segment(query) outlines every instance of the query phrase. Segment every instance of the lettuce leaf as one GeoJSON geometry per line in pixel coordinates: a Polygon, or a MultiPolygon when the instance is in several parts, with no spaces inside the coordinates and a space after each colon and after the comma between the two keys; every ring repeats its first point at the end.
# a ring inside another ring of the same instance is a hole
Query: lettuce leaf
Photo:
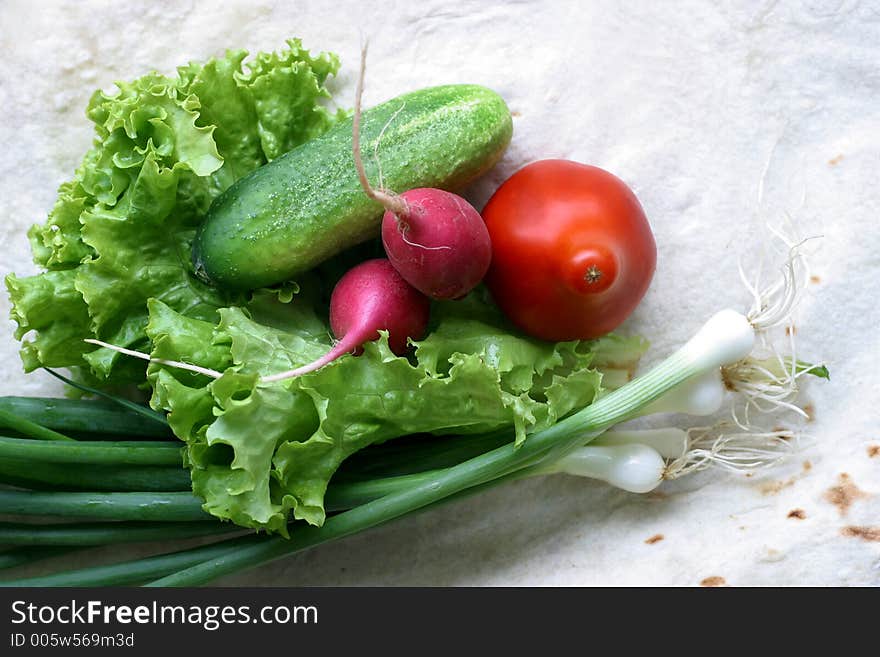
{"type": "Polygon", "coordinates": [[[224,57],[180,67],[175,77],[152,73],[132,82],[118,82],[115,93],[95,92],[85,113],[95,126],[95,140],[72,180],[61,185],[57,202],[44,225],[31,228],[29,235],[35,262],[47,271],[30,277],[6,277],[26,372],[42,366],[80,368],[106,385],[144,381],[144,367],[133,367],[112,350],[95,349],[81,340],[94,337],[121,346],[146,346],[147,299],[155,298],[188,317],[213,320],[217,309],[235,301],[198,281],[191,273],[189,250],[194,231],[213,199],[243,175],[330,127],[342,113],[333,113],[321,104],[330,96],[324,83],[338,70],[338,58],[330,54],[311,55],[295,38],[279,53],[260,53],[248,64],[245,50],[228,51],[224,57]]]}
{"type": "Polygon", "coordinates": [[[601,391],[602,372],[592,367],[594,360],[625,354],[628,368],[639,358],[647,345],[639,338],[610,337],[588,342],[545,343],[513,333],[478,293],[461,302],[436,304],[436,324],[425,339],[415,343],[411,358],[394,356],[385,337],[366,346],[361,357],[346,356],[312,374],[273,384],[259,384],[258,377],[306,364],[330,348],[329,334],[320,318],[322,309],[311,305],[305,293],[286,303],[264,299],[259,312],[289,318],[283,329],[260,322],[252,311],[237,307],[222,308],[216,325],[181,315],[159,301],[151,301],[148,333],[154,344],[153,357],[190,362],[225,372],[216,381],[187,371],[151,364],[147,373],[154,389],[153,407],[166,410],[173,429],[185,442],[195,492],[205,499],[206,511],[239,524],[284,533],[289,515],[319,526],[325,519],[323,499],[330,478],[346,457],[367,446],[412,433],[482,433],[508,427],[517,443],[526,440],[529,432],[549,426],[565,415],[592,402],[601,391]]]}

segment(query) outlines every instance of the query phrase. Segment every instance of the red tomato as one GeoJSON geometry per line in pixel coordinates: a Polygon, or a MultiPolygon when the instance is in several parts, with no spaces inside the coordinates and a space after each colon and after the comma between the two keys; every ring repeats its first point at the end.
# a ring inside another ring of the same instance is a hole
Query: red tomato
{"type": "Polygon", "coordinates": [[[612,331],[630,315],[645,294],[656,267],[656,245],[644,212],[635,195],[619,178],[599,168],[565,160],[543,160],[527,165],[504,182],[489,201],[482,213],[492,240],[493,259],[485,282],[502,311],[525,332],[536,337],[556,341],[593,338],[612,331]]]}

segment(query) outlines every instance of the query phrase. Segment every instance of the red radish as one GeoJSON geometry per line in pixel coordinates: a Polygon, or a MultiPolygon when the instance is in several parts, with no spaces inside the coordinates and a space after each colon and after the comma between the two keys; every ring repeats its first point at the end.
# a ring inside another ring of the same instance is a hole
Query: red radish
{"type": "Polygon", "coordinates": [[[407,283],[388,260],[380,258],[366,261],[350,269],[337,283],[332,293],[330,303],[330,324],[334,335],[339,341],[325,355],[311,363],[289,371],[262,378],[262,382],[273,382],[302,375],[316,370],[347,353],[356,351],[366,342],[379,339],[379,330],[387,330],[389,334],[389,346],[394,353],[400,355],[406,351],[409,339],[421,339],[426,331],[429,314],[429,300],[407,283]]]}
{"type": "Polygon", "coordinates": [[[381,203],[386,209],[382,223],[382,241],[389,260],[405,280],[415,288],[431,298],[439,300],[460,298],[474,288],[485,276],[491,261],[491,239],[482,217],[464,198],[447,191],[431,188],[416,188],[398,195],[386,189],[373,189],[367,179],[360,153],[360,132],[361,102],[365,72],[366,46],[363,47],[353,123],[353,154],[361,186],[369,197],[381,203]]]}
{"type": "Polygon", "coordinates": [[[481,216],[468,202],[456,194],[433,188],[416,188],[397,196],[406,203],[406,213],[403,217],[390,211],[385,212],[382,225],[382,241],[389,260],[409,283],[433,299],[454,299],[464,296],[482,280],[490,265],[492,249],[489,234],[481,216]]]}

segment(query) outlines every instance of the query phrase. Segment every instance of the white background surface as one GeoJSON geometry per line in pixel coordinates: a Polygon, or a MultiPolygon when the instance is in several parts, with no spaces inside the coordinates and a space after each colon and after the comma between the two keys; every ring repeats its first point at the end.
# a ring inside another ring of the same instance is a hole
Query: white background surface
{"type": "MultiPolygon", "coordinates": [[[[654,345],[644,364],[655,362],[685,340],[712,312],[727,306],[745,311],[749,298],[737,277],[737,259],[749,263],[767,237],[762,224],[791,215],[803,236],[823,235],[811,245],[814,282],[799,309],[796,324],[801,355],[828,363],[833,380],[809,384],[804,399],[812,404],[814,420],[805,426],[815,444],[787,464],[762,477],[746,478],[715,472],[665,484],[658,495],[635,496],[572,477],[528,480],[224,580],[225,585],[699,585],[705,578],[721,578],[729,585],[880,585],[880,542],[844,535],[847,526],[880,528],[880,457],[869,457],[871,445],[880,445],[880,341],[877,293],[880,276],[880,5],[876,1],[732,2],[374,2],[41,2],[5,0],[0,5],[0,144],[0,272],[33,273],[25,232],[31,223],[44,221],[59,183],[71,176],[92,138],[83,110],[93,90],[155,69],[167,73],[186,61],[220,54],[227,47],[247,47],[251,52],[280,48],[286,37],[301,36],[307,48],[339,52],[343,69],[332,86],[340,106],[352,104],[360,34],[371,38],[365,104],[370,105],[421,86],[458,82],[480,82],[502,93],[515,115],[513,142],[499,168],[466,193],[479,209],[502,179],[530,160],[561,156],[601,166],[626,180],[640,198],[655,232],[660,253],[652,290],[622,330],[644,334],[654,345]],[[833,503],[828,494],[845,472],[859,492],[847,510],[833,503]],[[787,518],[792,509],[803,509],[804,519],[787,518]]],[[[11,322],[4,320],[0,329],[1,394],[58,394],[61,389],[41,373],[22,374],[11,322]]],[[[9,303],[3,294],[0,313],[8,317],[9,303]]]]}

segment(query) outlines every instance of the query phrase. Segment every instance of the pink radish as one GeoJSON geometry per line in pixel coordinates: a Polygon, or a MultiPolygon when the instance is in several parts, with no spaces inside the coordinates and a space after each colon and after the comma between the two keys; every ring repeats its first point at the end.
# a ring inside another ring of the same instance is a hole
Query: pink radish
{"type": "Polygon", "coordinates": [[[334,335],[339,341],[323,356],[313,362],[295,369],[261,378],[261,382],[273,382],[302,375],[316,370],[347,353],[356,351],[366,342],[379,339],[379,330],[387,330],[389,334],[389,346],[394,353],[400,355],[406,351],[409,339],[421,339],[426,331],[429,314],[429,300],[407,283],[387,259],[372,259],[364,262],[352,268],[338,281],[332,293],[330,303],[330,324],[334,335]]]}
{"type": "Polygon", "coordinates": [[[464,198],[447,191],[431,188],[416,188],[398,195],[386,189],[373,189],[367,179],[360,152],[360,132],[361,102],[365,72],[366,51],[363,47],[353,123],[353,154],[361,186],[369,197],[381,203],[386,210],[382,223],[382,241],[389,260],[405,280],[415,288],[431,298],[439,300],[460,298],[474,288],[485,276],[491,262],[491,243],[489,234],[481,215],[464,198]]]}
{"type": "Polygon", "coordinates": [[[464,296],[482,280],[490,265],[492,251],[489,235],[481,216],[469,203],[456,194],[433,188],[416,188],[397,196],[406,203],[406,213],[402,216],[390,211],[385,212],[382,225],[382,241],[389,260],[409,283],[432,299],[454,299],[464,296]]]}

